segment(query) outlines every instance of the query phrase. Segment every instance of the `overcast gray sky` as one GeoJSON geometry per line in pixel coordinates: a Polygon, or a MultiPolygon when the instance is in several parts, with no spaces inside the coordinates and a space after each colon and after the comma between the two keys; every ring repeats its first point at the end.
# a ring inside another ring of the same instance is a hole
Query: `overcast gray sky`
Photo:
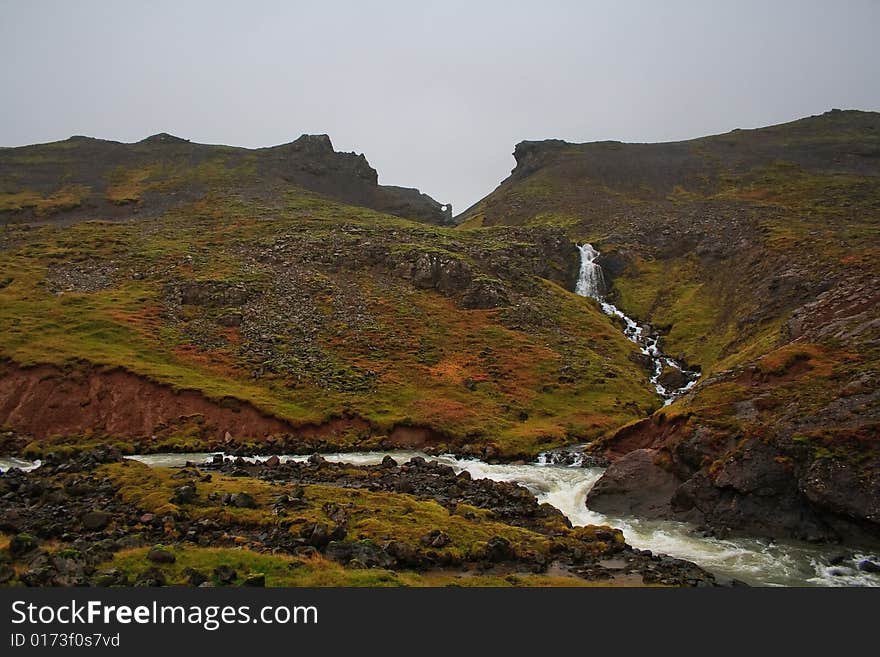
{"type": "Polygon", "coordinates": [[[835,107],[880,110],[880,0],[847,1],[603,2],[541,0],[493,2],[475,0],[358,2],[92,1],[0,0],[0,146],[59,140],[76,133],[130,142],[163,130],[195,141],[255,147],[289,142],[303,133],[329,133],[337,150],[364,152],[384,183],[418,187],[459,212],[492,190],[513,168],[512,147],[522,139],[666,141],[782,122],[835,107]]]}

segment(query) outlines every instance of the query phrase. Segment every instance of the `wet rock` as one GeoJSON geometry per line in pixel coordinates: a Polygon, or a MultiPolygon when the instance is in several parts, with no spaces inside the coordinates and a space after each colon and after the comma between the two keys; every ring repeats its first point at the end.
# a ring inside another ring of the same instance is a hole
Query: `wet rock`
{"type": "Polygon", "coordinates": [[[272,468],[277,467],[280,463],[280,458],[276,455],[272,455],[264,462],[264,466],[272,468]]]}
{"type": "Polygon", "coordinates": [[[661,518],[671,515],[671,499],[681,483],[674,475],[655,464],[655,451],[647,449],[639,449],[628,454],[611,464],[591,490],[585,504],[592,510],[611,515],[629,515],[644,518],[661,518]]]}
{"type": "Polygon", "coordinates": [[[386,469],[390,468],[394,468],[398,466],[397,462],[394,458],[389,455],[385,455],[381,462],[381,466],[386,469]]]}
{"type": "Polygon", "coordinates": [[[672,367],[665,367],[658,379],[658,381],[667,391],[677,390],[685,386],[689,381],[689,379],[680,369],[672,367]]]}
{"type": "Polygon", "coordinates": [[[864,559],[858,562],[858,570],[869,573],[880,573],[880,563],[869,559],[864,559]]]}
{"type": "Polygon", "coordinates": [[[834,513],[856,518],[872,519],[875,524],[880,525],[880,497],[877,493],[880,488],[880,471],[875,470],[865,472],[854,464],[835,459],[817,459],[811,465],[800,483],[801,490],[811,502],[834,513]]]}

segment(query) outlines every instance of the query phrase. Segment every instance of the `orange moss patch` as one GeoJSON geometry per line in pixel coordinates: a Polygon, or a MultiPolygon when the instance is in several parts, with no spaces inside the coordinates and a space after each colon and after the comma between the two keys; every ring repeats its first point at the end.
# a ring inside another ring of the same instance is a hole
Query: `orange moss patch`
{"type": "Polygon", "coordinates": [[[767,377],[772,377],[778,380],[789,380],[799,378],[810,372],[818,376],[829,376],[834,362],[827,357],[825,348],[814,344],[807,344],[793,343],[776,350],[762,357],[755,366],[755,371],[767,377]]]}
{"type": "Polygon", "coordinates": [[[246,372],[230,353],[218,349],[206,350],[193,345],[179,345],[173,351],[175,356],[182,364],[193,365],[198,369],[217,375],[235,379],[245,376],[246,372]]]}
{"type": "Polygon", "coordinates": [[[412,406],[420,420],[434,426],[443,427],[451,423],[457,425],[462,423],[479,421],[480,415],[472,406],[449,398],[434,398],[421,399],[413,402],[412,406]]]}

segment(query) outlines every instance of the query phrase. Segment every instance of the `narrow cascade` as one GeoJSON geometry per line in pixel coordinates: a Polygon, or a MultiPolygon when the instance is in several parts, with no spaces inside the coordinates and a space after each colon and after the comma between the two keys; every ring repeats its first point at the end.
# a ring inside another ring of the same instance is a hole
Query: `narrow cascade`
{"type": "Polygon", "coordinates": [[[576,286],[576,293],[580,295],[595,298],[601,301],[604,290],[604,278],[601,266],[594,262],[600,253],[589,244],[577,246],[581,254],[581,260],[578,280],[576,286]]]}
{"type": "Polygon", "coordinates": [[[665,406],[692,388],[699,377],[699,372],[687,370],[677,361],[661,352],[659,346],[659,336],[649,331],[649,327],[638,323],[604,298],[605,282],[601,266],[596,261],[600,253],[590,244],[577,245],[581,256],[580,269],[575,291],[579,295],[596,299],[605,314],[621,319],[624,324],[624,335],[639,346],[641,353],[650,358],[651,364],[651,373],[650,380],[656,391],[663,398],[665,406]],[[678,372],[680,376],[664,376],[664,371],[678,372]],[[679,379],[680,385],[676,386],[669,380],[679,379]],[[666,386],[661,380],[666,379],[666,386]]]}

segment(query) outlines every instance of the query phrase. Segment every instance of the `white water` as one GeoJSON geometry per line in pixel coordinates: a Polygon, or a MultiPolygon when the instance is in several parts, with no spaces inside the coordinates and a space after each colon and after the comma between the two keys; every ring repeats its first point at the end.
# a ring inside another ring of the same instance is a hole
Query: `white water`
{"type": "MultiPolygon", "coordinates": [[[[378,464],[388,454],[402,464],[416,455],[451,466],[457,471],[467,470],[473,477],[518,483],[529,489],[541,502],[549,503],[564,513],[574,525],[596,524],[613,526],[622,530],[628,543],[635,547],[692,561],[720,577],[737,579],[752,585],[787,586],[880,586],[880,575],[859,571],[855,565],[862,559],[880,560],[880,554],[856,550],[856,557],[843,564],[832,566],[829,559],[840,549],[799,543],[740,538],[722,540],[698,535],[689,524],[669,521],[645,521],[630,517],[606,516],[587,509],[585,502],[588,493],[604,471],[600,468],[554,465],[545,457],[535,464],[519,465],[505,464],[491,465],[478,460],[460,459],[450,455],[432,456],[410,451],[323,454],[326,461],[368,465],[378,464]]],[[[163,454],[141,455],[129,457],[154,467],[181,467],[188,462],[207,463],[214,453],[163,454]]],[[[18,467],[27,462],[0,458],[0,469],[18,467]]],[[[281,455],[281,460],[306,461],[306,455],[281,455]]],[[[248,460],[263,461],[269,456],[255,456],[248,460]]]]}
{"type": "Polygon", "coordinates": [[[646,333],[645,327],[626,315],[619,309],[604,298],[605,287],[604,276],[601,267],[596,261],[600,253],[590,244],[578,245],[581,256],[580,269],[575,291],[579,295],[593,298],[597,300],[605,314],[621,319],[624,324],[624,335],[639,346],[641,353],[651,358],[652,368],[650,382],[667,405],[692,388],[696,383],[700,372],[686,370],[675,360],[663,354],[659,348],[659,336],[646,333]],[[659,382],[664,366],[681,371],[689,381],[683,386],[676,389],[668,389],[659,382]]]}
{"type": "Polygon", "coordinates": [[[39,467],[41,464],[41,460],[30,461],[14,457],[0,457],[0,473],[1,473],[11,468],[17,468],[25,472],[33,470],[39,467]]]}

